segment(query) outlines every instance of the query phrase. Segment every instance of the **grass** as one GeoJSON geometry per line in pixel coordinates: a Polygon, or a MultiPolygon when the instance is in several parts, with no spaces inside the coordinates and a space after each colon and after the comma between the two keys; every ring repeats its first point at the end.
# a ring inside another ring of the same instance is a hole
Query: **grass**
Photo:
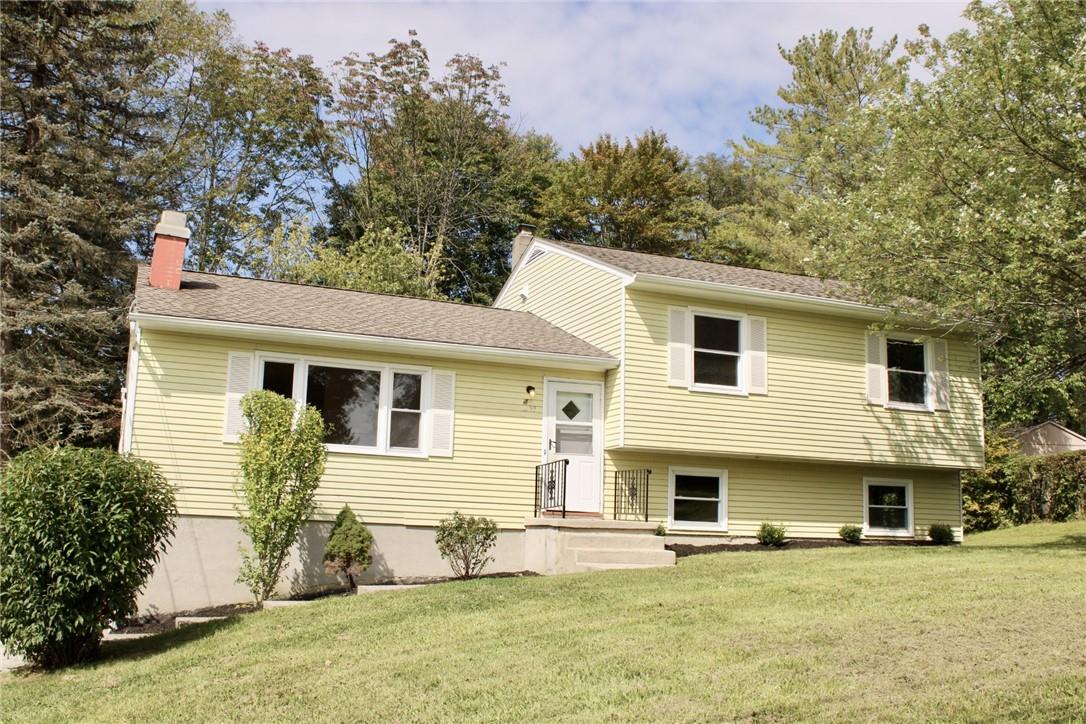
{"type": "Polygon", "coordinates": [[[1086,720],[1086,522],[1036,525],[972,536],[964,547],[846,548],[705,555],[682,559],[676,568],[522,579],[493,579],[323,601],[302,608],[280,609],[113,646],[104,661],[56,673],[7,674],[0,677],[0,717],[3,721],[450,720],[880,720],[889,721],[1086,720]]]}

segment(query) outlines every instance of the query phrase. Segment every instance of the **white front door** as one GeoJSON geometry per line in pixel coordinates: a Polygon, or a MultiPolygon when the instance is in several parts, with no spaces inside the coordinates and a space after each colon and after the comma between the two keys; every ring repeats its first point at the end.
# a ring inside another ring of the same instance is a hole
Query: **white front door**
{"type": "Polygon", "coordinates": [[[599,384],[552,381],[548,379],[545,386],[546,400],[544,426],[544,463],[562,459],[569,460],[566,470],[566,511],[602,513],[602,390],[599,384]]]}

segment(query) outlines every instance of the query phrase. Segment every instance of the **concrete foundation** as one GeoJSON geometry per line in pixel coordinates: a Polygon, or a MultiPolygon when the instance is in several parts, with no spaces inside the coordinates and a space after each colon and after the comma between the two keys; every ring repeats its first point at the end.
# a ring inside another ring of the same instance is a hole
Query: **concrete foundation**
{"type": "MultiPolygon", "coordinates": [[[[180,516],[171,546],[160,560],[139,601],[140,613],[172,612],[190,610],[250,600],[251,595],[247,588],[236,581],[241,562],[240,547],[246,540],[236,519],[204,516],[180,516]]],[[[374,535],[373,562],[361,578],[361,583],[413,580],[449,576],[452,570],[437,552],[433,527],[373,524],[368,526],[374,535]]],[[[322,560],[324,545],[331,527],[331,522],[310,522],[304,529],[300,543],[293,547],[276,595],[284,597],[342,584],[324,571],[322,560]]],[[[484,572],[512,572],[525,570],[524,530],[499,531],[492,561],[484,572]]]]}

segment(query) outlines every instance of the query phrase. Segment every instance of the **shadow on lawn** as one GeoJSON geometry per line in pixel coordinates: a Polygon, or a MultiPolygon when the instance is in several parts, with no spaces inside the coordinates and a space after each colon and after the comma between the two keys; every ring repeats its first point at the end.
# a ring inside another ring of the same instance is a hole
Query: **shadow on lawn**
{"type": "Polygon", "coordinates": [[[966,546],[970,550],[1016,550],[1039,549],[1071,549],[1086,552],[1086,535],[1080,534],[1067,534],[1058,539],[1040,542],[1015,545],[999,544],[978,544],[966,546]]]}
{"type": "Polygon", "coordinates": [[[164,632],[137,639],[105,641],[103,644],[100,658],[87,664],[91,666],[122,660],[135,660],[163,653],[171,649],[189,644],[235,626],[238,622],[238,616],[233,616],[226,619],[188,625],[176,630],[164,632]]]}

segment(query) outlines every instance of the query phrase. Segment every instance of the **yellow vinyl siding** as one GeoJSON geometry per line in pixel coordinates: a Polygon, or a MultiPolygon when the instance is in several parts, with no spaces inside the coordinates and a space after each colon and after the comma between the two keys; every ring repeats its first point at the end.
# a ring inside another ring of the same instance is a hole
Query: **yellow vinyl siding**
{"type": "Polygon", "coordinates": [[[331,348],[231,341],[221,337],[202,337],[143,330],[134,413],[132,453],[159,464],[167,478],[178,487],[178,507],[184,515],[234,516],[237,445],[223,442],[227,354],[233,351],[260,351],[382,363],[419,365],[456,372],[454,451],[453,458],[416,458],[331,452],[317,499],[319,516],[332,517],[345,502],[366,522],[431,526],[454,510],[492,517],[504,527],[519,527],[534,511],[534,466],[539,464],[544,376],[574,377],[597,382],[601,375],[538,368],[338,350],[331,348]],[[533,385],[541,394],[525,405],[525,386],[533,385]]]}
{"type": "MultiPolygon", "coordinates": [[[[621,279],[613,274],[554,251],[548,251],[520,269],[506,284],[507,292],[499,307],[530,312],[618,358],[622,351],[621,323],[624,295],[621,279]],[[521,299],[521,291],[527,288],[527,300],[521,299]]],[[[620,438],[620,409],[622,389],[622,374],[620,368],[606,372],[604,393],[605,446],[618,446],[620,438]]]]}
{"type": "Polygon", "coordinates": [[[624,443],[627,448],[684,451],[690,453],[955,468],[978,467],[983,459],[980,383],[975,346],[963,340],[949,339],[951,410],[938,412],[890,410],[866,404],[864,321],[739,304],[722,305],[628,289],[625,322],[624,443]],[[756,315],[767,318],[768,394],[745,397],[692,391],[667,385],[668,305],[756,315]]]}
{"type": "Polygon", "coordinates": [[[607,515],[611,515],[614,504],[614,470],[650,469],[649,517],[651,521],[667,523],[669,467],[689,467],[728,471],[727,531],[669,531],[676,535],[706,535],[753,536],[762,521],[784,523],[790,537],[836,538],[840,527],[845,524],[862,525],[864,520],[863,479],[873,477],[912,480],[914,535],[924,538],[931,523],[941,522],[953,526],[959,541],[962,537],[958,472],[951,470],[895,468],[872,466],[842,465],[629,452],[628,450],[607,451],[605,465],[606,473],[605,500],[607,515]]]}

